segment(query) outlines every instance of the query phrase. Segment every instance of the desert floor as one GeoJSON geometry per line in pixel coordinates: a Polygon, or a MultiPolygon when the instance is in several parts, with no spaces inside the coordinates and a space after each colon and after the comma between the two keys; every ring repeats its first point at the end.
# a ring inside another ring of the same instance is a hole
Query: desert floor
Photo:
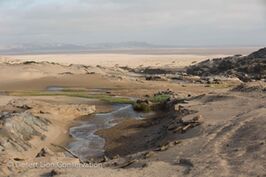
{"type": "MultiPolygon", "coordinates": [[[[242,82],[233,79],[214,84],[198,83],[199,78],[195,77],[184,76],[184,80],[175,80],[171,74],[161,74],[159,80],[147,80],[145,73],[146,68],[171,70],[175,68],[181,69],[209,58],[228,56],[230,52],[217,53],[213,52],[207,54],[201,51],[201,55],[150,54],[63,54],[8,56],[1,57],[0,68],[0,147],[1,167],[0,174],[14,176],[101,176],[154,176],[250,176],[261,176],[266,175],[265,168],[266,164],[265,155],[266,151],[265,144],[265,117],[266,109],[265,94],[260,92],[247,93],[231,91],[242,82]],[[105,139],[104,156],[85,160],[67,153],[68,145],[75,140],[69,135],[70,128],[76,126],[81,121],[93,119],[93,116],[115,111],[115,105],[128,105],[127,101],[152,97],[157,92],[170,90],[176,100],[184,100],[177,103],[168,111],[156,110],[149,114],[143,114],[143,119],[119,119],[117,124],[111,127],[100,129],[94,133],[105,139]],[[58,164],[77,165],[69,167],[59,167],[58,164]],[[80,167],[85,164],[94,163],[93,167],[80,167]]],[[[247,54],[250,50],[243,50],[241,54],[247,54]]]]}

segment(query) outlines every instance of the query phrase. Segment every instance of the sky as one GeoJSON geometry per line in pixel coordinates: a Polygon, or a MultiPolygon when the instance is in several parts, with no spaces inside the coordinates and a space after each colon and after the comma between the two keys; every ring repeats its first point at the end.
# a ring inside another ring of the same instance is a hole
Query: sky
{"type": "Polygon", "coordinates": [[[0,0],[0,46],[28,43],[36,44],[43,43],[59,43],[82,44],[114,42],[139,41],[162,45],[193,46],[243,46],[266,45],[266,0],[0,0]]]}

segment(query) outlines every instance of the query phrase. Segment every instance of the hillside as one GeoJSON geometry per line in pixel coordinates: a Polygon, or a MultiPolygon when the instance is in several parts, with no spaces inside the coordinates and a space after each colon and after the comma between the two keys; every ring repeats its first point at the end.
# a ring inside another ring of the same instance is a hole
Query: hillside
{"type": "Polygon", "coordinates": [[[198,64],[187,67],[187,73],[193,75],[206,76],[217,75],[221,75],[229,77],[237,77],[243,81],[257,80],[266,79],[266,48],[263,48],[247,56],[241,56],[237,55],[230,57],[222,58],[218,58],[206,60],[199,63],[198,64]]]}

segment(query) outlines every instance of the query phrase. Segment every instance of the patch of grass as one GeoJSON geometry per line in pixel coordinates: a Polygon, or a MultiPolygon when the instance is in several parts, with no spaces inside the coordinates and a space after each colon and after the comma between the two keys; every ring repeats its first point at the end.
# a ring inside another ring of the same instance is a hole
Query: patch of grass
{"type": "Polygon", "coordinates": [[[164,105],[165,101],[171,97],[171,96],[167,94],[163,94],[161,95],[157,95],[149,98],[148,101],[149,102],[140,102],[142,101],[138,102],[135,102],[133,105],[134,110],[142,112],[150,112],[150,111],[155,109],[158,108],[160,109],[165,106],[164,105]]]}
{"type": "Polygon", "coordinates": [[[98,99],[104,101],[112,103],[123,104],[133,104],[134,102],[134,101],[128,98],[124,97],[118,97],[106,95],[91,95],[88,97],[98,99]]]}
{"type": "Polygon", "coordinates": [[[61,96],[78,97],[92,99],[98,99],[107,102],[111,103],[124,104],[133,104],[134,102],[134,101],[128,98],[124,97],[117,97],[104,94],[88,94],[87,92],[81,91],[73,91],[67,90],[69,91],[52,92],[44,91],[21,91],[9,92],[9,95],[14,96],[61,96]]]}
{"type": "Polygon", "coordinates": [[[232,84],[226,83],[223,83],[219,84],[209,84],[204,87],[208,87],[218,89],[222,89],[229,88],[235,86],[232,84]]]}
{"type": "Polygon", "coordinates": [[[166,94],[161,94],[163,95],[157,95],[150,98],[149,100],[154,103],[162,103],[166,101],[166,100],[170,98],[170,95],[166,94]]]}
{"type": "Polygon", "coordinates": [[[151,103],[152,104],[142,103],[137,103],[137,102],[130,99],[131,98],[113,96],[106,94],[89,94],[88,91],[81,90],[77,90],[67,89],[66,90],[53,92],[49,91],[19,91],[9,92],[8,94],[12,96],[60,96],[77,97],[91,99],[96,99],[114,104],[132,104],[134,108],[134,110],[144,112],[148,112],[154,109],[154,107],[164,103],[169,97],[170,99],[170,95],[164,94],[166,95],[157,95],[152,97],[148,99],[151,103]]]}

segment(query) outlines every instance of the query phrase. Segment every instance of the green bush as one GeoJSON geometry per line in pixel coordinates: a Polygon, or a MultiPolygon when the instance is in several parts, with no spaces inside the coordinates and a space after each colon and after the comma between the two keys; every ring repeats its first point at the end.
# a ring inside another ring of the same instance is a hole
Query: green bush
{"type": "Polygon", "coordinates": [[[150,98],[150,101],[156,103],[162,103],[166,101],[166,100],[170,98],[170,95],[166,94],[162,94],[164,95],[157,95],[150,98]]]}
{"type": "Polygon", "coordinates": [[[147,112],[151,111],[151,106],[145,103],[136,103],[136,101],[133,105],[134,110],[137,111],[143,112],[147,112]]]}

